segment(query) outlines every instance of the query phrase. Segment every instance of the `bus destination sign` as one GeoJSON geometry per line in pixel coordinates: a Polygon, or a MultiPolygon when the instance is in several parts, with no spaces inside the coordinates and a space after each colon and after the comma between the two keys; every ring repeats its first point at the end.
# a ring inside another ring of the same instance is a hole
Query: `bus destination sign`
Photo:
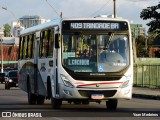
{"type": "Polygon", "coordinates": [[[70,28],[73,29],[119,29],[119,23],[70,23],[70,28]]]}
{"type": "Polygon", "coordinates": [[[128,30],[128,26],[127,22],[123,21],[63,21],[62,27],[63,25],[63,31],[70,30],[75,30],[73,31],[78,30],[117,30],[115,31],[124,30],[128,30]]]}

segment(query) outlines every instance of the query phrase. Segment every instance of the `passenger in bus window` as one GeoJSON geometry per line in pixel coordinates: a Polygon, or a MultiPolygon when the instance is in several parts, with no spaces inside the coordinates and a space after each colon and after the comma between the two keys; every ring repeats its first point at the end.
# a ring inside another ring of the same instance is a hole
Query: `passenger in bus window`
{"type": "Polygon", "coordinates": [[[64,43],[63,47],[64,46],[63,48],[63,52],[67,52],[67,45],[64,43]]]}
{"type": "Polygon", "coordinates": [[[82,54],[82,57],[85,58],[89,58],[89,50],[85,49],[82,54]]]}
{"type": "Polygon", "coordinates": [[[90,46],[91,44],[91,35],[89,35],[87,41],[87,45],[90,46]]]}
{"type": "Polygon", "coordinates": [[[81,57],[81,49],[79,48],[77,48],[76,55],[76,57],[81,57]]]}
{"type": "Polygon", "coordinates": [[[92,61],[96,61],[97,53],[97,47],[94,43],[91,47],[91,51],[90,49],[91,53],[91,59],[92,61]]]}

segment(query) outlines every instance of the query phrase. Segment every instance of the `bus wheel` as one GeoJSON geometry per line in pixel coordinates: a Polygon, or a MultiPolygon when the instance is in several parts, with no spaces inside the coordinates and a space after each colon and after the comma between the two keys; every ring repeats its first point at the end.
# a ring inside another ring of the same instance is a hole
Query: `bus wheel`
{"type": "Polygon", "coordinates": [[[27,88],[28,96],[28,103],[31,105],[36,104],[37,98],[37,96],[36,95],[31,93],[31,89],[29,84],[27,84],[27,88]]]}
{"type": "Polygon", "coordinates": [[[53,110],[54,109],[59,109],[60,108],[62,104],[62,100],[60,99],[56,99],[52,97],[51,100],[53,110]]]}
{"type": "Polygon", "coordinates": [[[89,101],[88,100],[84,101],[86,100],[82,101],[82,104],[87,105],[89,105],[89,101]]]}
{"type": "Polygon", "coordinates": [[[37,98],[37,104],[40,105],[44,104],[45,98],[44,96],[40,95],[38,95],[37,98]]]}
{"type": "Polygon", "coordinates": [[[106,101],[106,106],[108,110],[116,110],[117,108],[118,100],[116,99],[108,99],[110,100],[106,101]]]}
{"type": "Polygon", "coordinates": [[[81,101],[79,100],[74,100],[73,103],[77,105],[81,104],[81,101]]]}
{"type": "Polygon", "coordinates": [[[28,93],[28,103],[31,105],[36,104],[36,100],[37,96],[31,93],[28,93]]]}

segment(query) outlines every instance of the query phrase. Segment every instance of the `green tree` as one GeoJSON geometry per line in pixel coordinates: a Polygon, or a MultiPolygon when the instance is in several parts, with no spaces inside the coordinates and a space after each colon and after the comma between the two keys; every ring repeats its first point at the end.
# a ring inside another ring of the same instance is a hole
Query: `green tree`
{"type": "Polygon", "coordinates": [[[9,24],[5,24],[4,27],[4,37],[10,37],[11,35],[11,26],[9,24]]]}
{"type": "Polygon", "coordinates": [[[151,33],[149,36],[145,36],[141,35],[136,38],[135,42],[136,46],[136,52],[137,50],[136,54],[137,52],[137,57],[149,57],[150,48],[152,47],[154,41],[153,40],[153,36],[151,33]]]}
{"type": "Polygon", "coordinates": [[[144,20],[151,19],[151,20],[148,24],[147,22],[147,26],[149,26],[149,32],[156,32],[158,37],[160,38],[160,1],[159,4],[155,6],[147,7],[147,9],[143,9],[141,13],[140,14],[140,18],[142,18],[144,20]]]}
{"type": "Polygon", "coordinates": [[[146,42],[146,38],[142,35],[141,35],[137,37],[135,41],[137,54],[137,57],[148,57],[148,53],[145,47],[146,42]]]}

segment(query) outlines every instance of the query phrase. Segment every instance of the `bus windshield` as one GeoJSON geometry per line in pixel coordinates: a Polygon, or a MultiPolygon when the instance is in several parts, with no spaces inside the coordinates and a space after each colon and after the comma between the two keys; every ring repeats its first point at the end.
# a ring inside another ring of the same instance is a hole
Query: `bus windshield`
{"type": "Polygon", "coordinates": [[[62,47],[62,63],[64,67],[74,72],[118,72],[122,70],[128,66],[129,64],[129,38],[127,34],[113,33],[108,33],[106,34],[64,34],[62,38],[63,38],[62,47]]]}

